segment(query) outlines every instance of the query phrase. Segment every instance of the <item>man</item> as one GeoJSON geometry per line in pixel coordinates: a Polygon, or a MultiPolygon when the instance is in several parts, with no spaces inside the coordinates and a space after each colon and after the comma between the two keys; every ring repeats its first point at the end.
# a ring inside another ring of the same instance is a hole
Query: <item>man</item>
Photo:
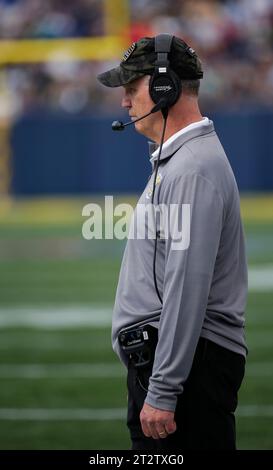
{"type": "MultiPolygon", "coordinates": [[[[122,106],[127,109],[131,118],[135,120],[150,112],[156,101],[162,108],[135,123],[136,130],[163,147],[152,152],[151,161],[155,173],[160,152],[159,171],[153,186],[154,173],[137,204],[133,221],[137,220],[138,208],[155,202],[161,207],[180,207],[177,217],[190,235],[188,243],[177,244],[172,234],[154,239],[129,236],[124,254],[115,301],[112,335],[114,349],[128,368],[128,421],[133,449],[168,450],[206,450],[235,449],[235,421],[234,414],[237,404],[237,394],[243,378],[247,350],[244,338],[244,313],[247,291],[247,270],[238,189],[229,163],[210,120],[202,117],[198,104],[198,94],[202,68],[196,53],[181,39],[172,36],[165,68],[158,66],[163,56],[155,49],[155,38],[143,38],[129,48],[119,67],[98,76],[99,81],[109,87],[124,86],[122,106]],[[175,100],[168,104],[168,100],[154,98],[153,88],[165,93],[169,86],[152,87],[156,66],[159,72],[175,75],[181,86],[175,100]],[[190,213],[183,212],[183,207],[190,208],[190,213]]],[[[165,232],[174,225],[174,218],[169,228],[165,218],[160,227],[165,232]]]]}

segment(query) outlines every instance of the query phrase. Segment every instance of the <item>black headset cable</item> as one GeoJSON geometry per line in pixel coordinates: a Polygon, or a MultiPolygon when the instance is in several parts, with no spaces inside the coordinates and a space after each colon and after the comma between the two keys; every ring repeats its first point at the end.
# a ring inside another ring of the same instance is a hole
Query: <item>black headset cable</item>
{"type": "MultiPolygon", "coordinates": [[[[158,157],[156,161],[155,167],[155,171],[153,185],[151,203],[154,204],[154,199],[156,184],[156,182],[162,149],[164,141],[165,134],[168,114],[168,108],[164,108],[162,109],[163,121],[163,127],[161,141],[160,143],[158,157]]],[[[154,284],[157,295],[159,300],[160,300],[161,304],[163,304],[162,298],[159,291],[157,282],[156,271],[156,262],[157,244],[158,234],[157,236],[156,217],[156,211],[154,211],[155,233],[155,244],[154,248],[153,265],[153,272],[154,284]]]]}

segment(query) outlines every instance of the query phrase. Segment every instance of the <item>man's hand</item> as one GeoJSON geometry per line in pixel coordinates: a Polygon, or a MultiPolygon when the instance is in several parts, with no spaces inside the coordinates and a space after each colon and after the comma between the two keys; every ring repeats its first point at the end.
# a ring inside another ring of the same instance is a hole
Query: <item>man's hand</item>
{"type": "Polygon", "coordinates": [[[151,437],[155,439],[165,438],[176,431],[176,424],[174,420],[174,412],[163,410],[157,409],[145,403],[140,414],[140,419],[143,433],[147,437],[151,437]]]}

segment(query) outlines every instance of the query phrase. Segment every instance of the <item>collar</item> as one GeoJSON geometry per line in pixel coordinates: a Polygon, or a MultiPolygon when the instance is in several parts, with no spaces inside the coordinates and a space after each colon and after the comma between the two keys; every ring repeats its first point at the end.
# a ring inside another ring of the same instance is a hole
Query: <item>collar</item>
{"type": "MultiPolygon", "coordinates": [[[[183,144],[192,139],[199,136],[208,134],[214,131],[214,126],[212,121],[206,117],[199,121],[191,124],[180,130],[174,134],[166,141],[164,143],[162,147],[162,151],[160,161],[173,155],[183,144]]],[[[157,159],[159,150],[158,145],[153,142],[149,142],[150,158],[150,162],[153,164],[156,159],[157,159]]]]}

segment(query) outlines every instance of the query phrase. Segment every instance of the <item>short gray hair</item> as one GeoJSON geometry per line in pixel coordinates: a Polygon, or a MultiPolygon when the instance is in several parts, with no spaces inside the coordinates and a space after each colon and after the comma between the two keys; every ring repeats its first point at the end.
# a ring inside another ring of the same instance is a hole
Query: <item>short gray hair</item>
{"type": "Polygon", "coordinates": [[[200,81],[199,79],[187,80],[183,80],[182,78],[181,82],[182,88],[182,93],[185,92],[185,94],[191,95],[198,96],[199,92],[200,85],[200,81]]]}

